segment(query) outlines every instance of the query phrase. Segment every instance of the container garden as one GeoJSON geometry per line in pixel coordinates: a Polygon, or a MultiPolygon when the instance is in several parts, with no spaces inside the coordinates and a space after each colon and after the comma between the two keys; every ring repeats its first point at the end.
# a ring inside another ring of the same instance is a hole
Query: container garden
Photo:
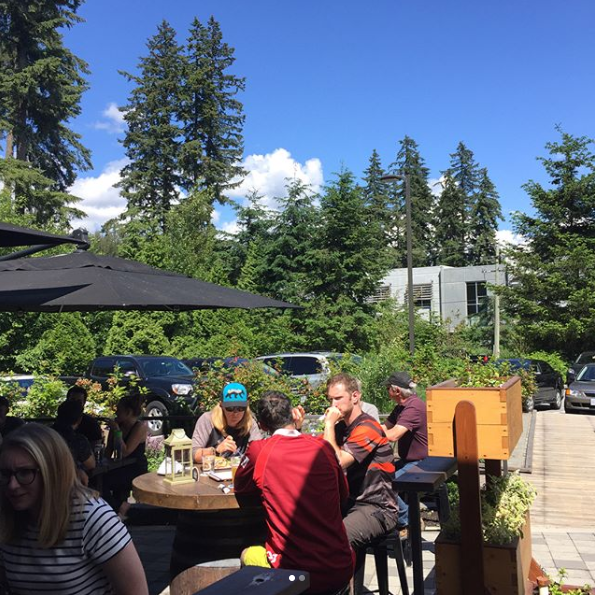
{"type": "Polygon", "coordinates": [[[522,409],[521,380],[517,375],[512,377],[495,386],[469,387],[461,387],[455,379],[448,380],[437,385],[427,388],[426,395],[428,427],[428,446],[430,456],[455,456],[453,433],[453,424],[455,409],[458,402],[465,400],[472,402],[476,409],[478,444],[478,457],[485,459],[508,460],[522,433],[522,409]]]}

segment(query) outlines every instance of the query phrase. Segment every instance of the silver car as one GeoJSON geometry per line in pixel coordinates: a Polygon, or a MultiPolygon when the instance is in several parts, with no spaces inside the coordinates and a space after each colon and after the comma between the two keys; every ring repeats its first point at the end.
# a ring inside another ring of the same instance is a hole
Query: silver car
{"type": "Polygon", "coordinates": [[[564,405],[565,413],[571,413],[577,411],[588,411],[595,412],[595,364],[587,364],[581,369],[576,378],[568,387],[566,390],[564,405]]]}

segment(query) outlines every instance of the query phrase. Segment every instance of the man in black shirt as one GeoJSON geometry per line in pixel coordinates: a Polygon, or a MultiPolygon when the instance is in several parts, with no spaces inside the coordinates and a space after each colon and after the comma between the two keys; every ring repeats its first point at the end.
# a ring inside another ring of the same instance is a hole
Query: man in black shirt
{"type": "MultiPolygon", "coordinates": [[[[81,420],[76,429],[76,431],[86,437],[92,447],[103,444],[103,433],[98,421],[91,415],[83,413],[81,420]]],[[[85,388],[81,386],[75,385],[68,390],[66,398],[67,401],[79,401],[84,410],[87,399],[87,392],[85,388]]]]}

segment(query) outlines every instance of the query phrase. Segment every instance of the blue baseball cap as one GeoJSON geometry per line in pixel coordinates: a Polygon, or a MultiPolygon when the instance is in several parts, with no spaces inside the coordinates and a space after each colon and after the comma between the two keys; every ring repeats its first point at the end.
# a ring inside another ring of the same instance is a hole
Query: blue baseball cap
{"type": "Polygon", "coordinates": [[[248,408],[248,395],[245,386],[240,383],[229,383],[223,389],[221,402],[223,406],[234,406],[248,408]]]}

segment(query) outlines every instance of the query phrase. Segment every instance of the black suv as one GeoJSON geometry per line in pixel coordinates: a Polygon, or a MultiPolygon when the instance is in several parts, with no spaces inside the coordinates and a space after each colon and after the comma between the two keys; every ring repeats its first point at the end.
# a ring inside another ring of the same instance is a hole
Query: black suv
{"type": "Polygon", "coordinates": [[[160,356],[128,355],[100,356],[93,361],[88,371],[87,377],[106,388],[108,378],[115,373],[117,369],[123,383],[127,383],[132,377],[137,377],[139,386],[148,390],[146,401],[146,415],[149,419],[148,427],[150,435],[161,435],[164,430],[164,419],[150,419],[154,417],[162,418],[168,415],[177,399],[182,399],[191,409],[195,408],[197,399],[195,394],[194,385],[195,378],[191,370],[180,360],[172,357],[160,356]]]}

